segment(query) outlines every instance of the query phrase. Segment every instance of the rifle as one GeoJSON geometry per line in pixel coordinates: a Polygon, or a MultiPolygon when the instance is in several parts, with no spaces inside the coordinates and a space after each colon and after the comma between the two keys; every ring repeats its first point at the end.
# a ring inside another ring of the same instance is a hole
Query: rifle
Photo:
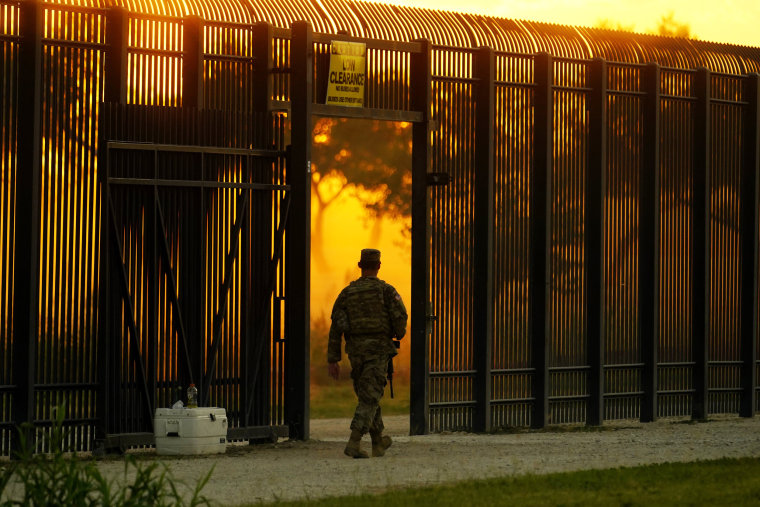
{"type": "MultiPolygon", "coordinates": [[[[390,396],[393,400],[394,396],[393,387],[393,382],[392,384],[394,369],[393,362],[393,358],[397,353],[391,356],[388,361],[387,378],[389,382],[390,390],[390,396]]],[[[400,348],[400,341],[394,339],[392,342],[395,348],[398,349],[400,348]]]]}

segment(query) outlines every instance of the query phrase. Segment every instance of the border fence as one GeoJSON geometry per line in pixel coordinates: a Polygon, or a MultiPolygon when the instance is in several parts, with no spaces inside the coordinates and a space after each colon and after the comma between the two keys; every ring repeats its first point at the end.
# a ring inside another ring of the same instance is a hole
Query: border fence
{"type": "Polygon", "coordinates": [[[471,60],[471,74],[433,75],[434,116],[447,124],[433,140],[433,166],[452,175],[452,185],[434,188],[432,199],[431,294],[437,322],[431,334],[429,380],[430,430],[505,427],[637,418],[648,421],[667,416],[707,417],[707,413],[752,413],[756,410],[757,324],[757,77],[672,67],[461,49],[454,53],[441,47],[442,57],[471,60]],[[455,144],[472,133],[471,150],[457,150],[455,144]],[[486,103],[489,118],[479,119],[478,103],[486,103]]]}
{"type": "Polygon", "coordinates": [[[753,415],[758,408],[758,174],[760,170],[759,49],[438,12],[353,1],[193,4],[191,13],[169,1],[143,7],[0,1],[0,35],[0,157],[0,454],[10,454],[17,426],[33,422],[43,434],[62,401],[73,447],[80,450],[151,445],[151,407],[169,404],[179,389],[194,380],[207,404],[223,405],[231,415],[230,439],[252,441],[280,436],[308,438],[310,162],[312,116],[323,115],[413,122],[412,184],[411,431],[475,430],[634,418],[705,417],[714,412],[753,415]],[[366,107],[352,110],[323,104],[329,44],[333,39],[367,43],[366,107]]]}

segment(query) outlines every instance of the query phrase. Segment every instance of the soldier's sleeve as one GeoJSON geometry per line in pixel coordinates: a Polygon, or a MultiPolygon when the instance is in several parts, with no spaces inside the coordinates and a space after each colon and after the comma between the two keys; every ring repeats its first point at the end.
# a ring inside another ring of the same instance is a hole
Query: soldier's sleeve
{"type": "Polygon", "coordinates": [[[342,291],[334,304],[331,316],[331,325],[329,333],[327,352],[327,359],[329,363],[337,362],[341,360],[341,354],[342,336],[348,329],[348,319],[343,305],[344,299],[344,295],[342,291]]]}
{"type": "Polygon", "coordinates": [[[393,286],[387,284],[385,290],[385,298],[389,313],[393,332],[397,340],[404,337],[406,330],[408,316],[407,311],[401,297],[393,286]]]}

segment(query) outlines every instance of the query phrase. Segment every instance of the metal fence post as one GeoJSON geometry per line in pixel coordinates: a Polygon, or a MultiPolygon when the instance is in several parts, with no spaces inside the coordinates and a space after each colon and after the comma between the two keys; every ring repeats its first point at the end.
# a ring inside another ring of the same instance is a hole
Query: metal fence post
{"type": "Polygon", "coordinates": [[[553,57],[546,53],[540,53],[535,55],[535,66],[534,127],[533,133],[534,161],[530,177],[530,249],[531,253],[529,263],[529,331],[534,372],[533,387],[534,404],[531,420],[531,427],[542,428],[547,424],[549,408],[549,359],[551,332],[549,311],[551,279],[551,227],[553,163],[553,57]]]}
{"type": "Polygon", "coordinates": [[[741,383],[742,391],[740,403],[740,417],[751,417],[755,414],[757,376],[756,372],[757,356],[758,304],[758,220],[760,156],[760,75],[752,74],[745,77],[744,84],[744,100],[748,103],[745,107],[744,123],[740,205],[741,290],[740,297],[740,347],[742,364],[741,383]]]}
{"type": "MultiPolygon", "coordinates": [[[[112,289],[109,270],[110,266],[109,223],[107,176],[108,164],[106,146],[101,137],[98,148],[99,171],[98,176],[99,181],[100,221],[99,248],[98,319],[97,376],[98,384],[96,408],[95,444],[92,448],[97,452],[105,451],[102,444],[108,432],[108,415],[112,412],[110,408],[111,400],[109,393],[109,381],[111,374],[109,359],[111,355],[112,324],[109,309],[113,299],[112,289]]],[[[100,108],[99,123],[101,136],[105,125],[110,122],[112,108],[107,104],[100,108]]],[[[108,65],[109,54],[106,52],[106,69],[108,65]]],[[[105,82],[108,82],[108,74],[106,70],[105,82]]]]}
{"type": "Polygon", "coordinates": [[[692,296],[693,312],[692,335],[693,380],[692,419],[705,420],[708,414],[708,356],[710,321],[710,218],[711,214],[710,193],[710,71],[704,67],[696,71],[694,87],[696,100],[694,118],[694,128],[692,194],[692,296]]]}
{"type": "Polygon", "coordinates": [[[202,109],[204,105],[204,85],[203,81],[204,57],[204,20],[196,16],[188,16],[183,19],[183,63],[182,72],[183,76],[182,103],[183,107],[202,109]]]}
{"type": "MultiPolygon", "coordinates": [[[[264,310],[258,302],[260,297],[269,300],[270,294],[263,288],[270,283],[268,270],[269,250],[255,247],[258,239],[272,237],[272,204],[276,198],[276,192],[269,193],[269,200],[265,201],[263,193],[250,192],[251,208],[248,214],[249,219],[246,224],[244,243],[248,273],[244,279],[245,283],[246,312],[244,321],[245,331],[242,335],[244,339],[241,348],[241,354],[245,358],[241,365],[243,380],[241,388],[241,402],[243,409],[241,424],[245,428],[254,422],[252,415],[254,390],[258,393],[268,393],[270,385],[267,375],[261,372],[265,367],[261,357],[256,357],[254,353],[257,349],[264,351],[266,346],[256,341],[265,339],[265,334],[258,331],[264,325],[270,326],[270,304],[264,310]],[[255,301],[257,308],[251,308],[255,301]]],[[[273,67],[273,29],[271,23],[262,22],[253,24],[251,36],[254,62],[252,79],[250,85],[252,92],[252,109],[255,113],[254,120],[263,124],[271,124],[272,119],[269,113],[272,90],[271,72],[273,67]]],[[[257,138],[258,148],[271,148],[273,141],[272,129],[267,126],[257,138]]],[[[249,157],[248,162],[249,177],[254,178],[252,163],[249,157]]],[[[256,414],[260,419],[263,414],[256,414]]],[[[271,370],[266,366],[266,372],[271,370]]]]}
{"type": "Polygon", "coordinates": [[[642,70],[642,86],[646,94],[644,101],[642,119],[644,134],[642,164],[639,183],[638,236],[638,301],[639,339],[641,358],[643,364],[641,386],[643,392],[640,409],[640,421],[645,422],[653,422],[658,416],[658,365],[659,322],[660,186],[660,66],[656,63],[649,63],[642,70]]]}
{"type": "MultiPolygon", "coordinates": [[[[97,420],[94,448],[99,452],[105,452],[104,440],[109,432],[108,417],[113,411],[112,378],[119,378],[112,368],[112,341],[114,336],[118,336],[117,324],[110,319],[111,313],[116,314],[120,296],[118,284],[112,283],[111,249],[110,198],[107,184],[109,159],[105,139],[100,138],[98,147],[100,216],[100,256],[98,328],[98,377],[97,420]]],[[[104,102],[123,105],[127,103],[127,76],[128,18],[126,9],[113,7],[106,12],[106,38],[107,46],[104,57],[104,102]]],[[[100,110],[100,134],[106,130],[105,125],[112,121],[116,110],[110,106],[106,106],[100,110]]]]}
{"type": "MultiPolygon", "coordinates": [[[[14,247],[13,348],[13,377],[16,387],[12,403],[13,419],[17,425],[34,422],[35,407],[36,351],[39,311],[39,244],[41,184],[41,102],[43,11],[41,3],[33,0],[21,3],[19,16],[20,32],[18,92],[18,162],[14,219],[15,242],[14,247]]],[[[20,450],[19,433],[12,431],[12,449],[20,450]]],[[[31,431],[26,433],[27,441],[33,446],[31,431]]]]}
{"type": "Polygon", "coordinates": [[[253,78],[253,111],[265,113],[269,111],[269,105],[272,95],[272,86],[271,73],[273,66],[273,53],[272,49],[273,35],[273,29],[270,23],[261,22],[254,25],[252,34],[253,42],[254,69],[253,78]]]}
{"type": "Polygon", "coordinates": [[[604,368],[605,316],[604,247],[605,219],[604,200],[606,192],[607,152],[607,66],[605,59],[595,58],[587,66],[587,85],[591,90],[589,98],[589,159],[586,168],[585,182],[584,237],[584,270],[586,278],[586,301],[588,360],[590,366],[589,379],[589,401],[587,405],[586,423],[590,425],[601,425],[604,419],[604,368]]]}
{"type": "Polygon", "coordinates": [[[495,58],[493,48],[481,47],[474,54],[473,66],[475,113],[474,220],[473,275],[473,359],[476,372],[473,389],[476,406],[473,416],[473,430],[480,432],[491,431],[491,386],[492,348],[494,324],[493,311],[494,186],[494,121],[495,109],[494,102],[495,58]]]}
{"type": "Polygon", "coordinates": [[[431,165],[431,114],[432,92],[432,57],[430,41],[423,39],[417,41],[420,45],[420,52],[410,54],[410,105],[412,110],[422,112],[422,120],[413,125],[412,172],[412,219],[411,290],[410,313],[411,317],[410,348],[411,359],[410,392],[410,435],[427,434],[429,425],[428,384],[428,302],[430,298],[428,278],[429,274],[429,211],[430,203],[426,177],[431,165]]]}
{"type": "Polygon", "coordinates": [[[106,37],[107,47],[105,57],[104,96],[105,102],[111,102],[123,104],[127,102],[128,28],[129,22],[127,12],[123,7],[110,7],[106,14],[106,37]]]}
{"type": "MultiPolygon", "coordinates": [[[[157,248],[158,234],[164,234],[158,230],[158,203],[156,198],[157,192],[157,187],[147,187],[151,190],[155,190],[146,200],[144,231],[144,254],[148,264],[145,269],[148,286],[146,293],[148,303],[146,325],[147,323],[147,342],[145,348],[148,356],[145,360],[147,389],[151,407],[156,407],[158,366],[157,357],[158,353],[159,325],[158,309],[161,302],[158,289],[158,282],[161,275],[158,265],[158,253],[157,248]]],[[[158,163],[154,157],[153,177],[158,179],[158,163]]],[[[152,421],[154,414],[150,413],[146,416],[152,421]]]]}
{"type": "Polygon", "coordinates": [[[292,150],[287,173],[292,197],[287,230],[287,264],[286,291],[288,310],[286,337],[286,387],[285,420],[289,426],[291,439],[309,439],[310,307],[309,303],[310,281],[310,248],[311,134],[313,82],[313,42],[312,28],[308,22],[299,21],[293,23],[291,29],[291,133],[292,150]]]}

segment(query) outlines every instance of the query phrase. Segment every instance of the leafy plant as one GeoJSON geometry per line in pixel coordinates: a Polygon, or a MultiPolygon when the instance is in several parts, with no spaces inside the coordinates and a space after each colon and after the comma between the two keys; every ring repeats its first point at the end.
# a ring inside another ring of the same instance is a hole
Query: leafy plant
{"type": "Polygon", "coordinates": [[[185,500],[165,465],[154,462],[142,465],[129,455],[125,457],[124,479],[121,483],[105,478],[92,459],[85,459],[66,451],[66,432],[63,426],[64,418],[64,408],[59,406],[50,432],[44,436],[47,446],[52,451],[47,454],[35,452],[27,437],[34,430],[30,425],[19,429],[21,448],[15,459],[0,470],[0,507],[23,506],[95,506],[113,507],[188,505],[193,507],[212,504],[201,492],[210,479],[213,468],[198,481],[189,500],[185,500]]]}

